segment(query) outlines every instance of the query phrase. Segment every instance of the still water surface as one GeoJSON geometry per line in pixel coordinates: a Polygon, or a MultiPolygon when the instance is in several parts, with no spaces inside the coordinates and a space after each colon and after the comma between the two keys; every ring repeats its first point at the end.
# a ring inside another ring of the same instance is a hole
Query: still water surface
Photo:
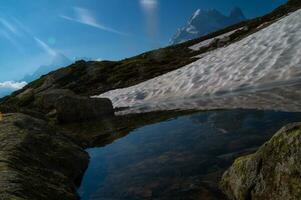
{"type": "Polygon", "coordinates": [[[278,130],[283,126],[291,122],[301,121],[301,113],[267,111],[259,110],[237,110],[203,112],[155,124],[146,126],[138,129],[126,136],[105,147],[88,149],[91,159],[79,191],[82,200],[110,200],[167,199],[220,200],[225,198],[218,189],[218,181],[223,173],[232,163],[234,159],[242,155],[252,153],[278,130]]]}

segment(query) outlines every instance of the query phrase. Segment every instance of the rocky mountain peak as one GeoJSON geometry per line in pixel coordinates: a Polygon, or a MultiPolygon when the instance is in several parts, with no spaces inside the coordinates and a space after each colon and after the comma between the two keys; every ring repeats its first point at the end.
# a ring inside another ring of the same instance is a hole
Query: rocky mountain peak
{"type": "Polygon", "coordinates": [[[234,7],[231,11],[230,16],[230,18],[240,19],[245,20],[246,18],[242,10],[238,7],[234,7]]]}
{"type": "Polygon", "coordinates": [[[194,12],[189,20],[186,25],[179,29],[170,41],[171,44],[176,44],[184,42],[188,40],[194,39],[205,35],[218,30],[242,21],[246,19],[241,9],[235,6],[232,10],[229,16],[227,16],[215,9],[211,9],[207,10],[198,9],[194,12]]]}

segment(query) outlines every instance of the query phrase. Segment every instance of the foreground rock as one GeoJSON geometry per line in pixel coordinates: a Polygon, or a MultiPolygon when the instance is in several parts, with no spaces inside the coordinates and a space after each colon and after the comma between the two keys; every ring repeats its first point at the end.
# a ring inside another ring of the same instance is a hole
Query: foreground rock
{"type": "Polygon", "coordinates": [[[229,170],[224,173],[221,183],[221,188],[230,199],[237,200],[284,200],[282,199],[291,200],[297,200],[301,199],[301,123],[293,124],[283,128],[268,142],[264,145],[254,154],[237,159],[229,170]]]}
{"type": "Polygon", "coordinates": [[[88,163],[88,155],[84,150],[72,142],[60,133],[48,126],[46,122],[28,116],[23,114],[6,114],[0,124],[0,199],[12,199],[21,200],[25,199],[36,200],[56,200],[60,199],[69,200],[79,199],[76,193],[76,187],[79,183],[88,163]]]}

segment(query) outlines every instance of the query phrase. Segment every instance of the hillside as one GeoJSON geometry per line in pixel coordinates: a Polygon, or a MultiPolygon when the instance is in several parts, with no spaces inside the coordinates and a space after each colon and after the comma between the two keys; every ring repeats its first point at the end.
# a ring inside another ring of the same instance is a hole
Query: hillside
{"type": "MultiPolygon", "coordinates": [[[[73,64],[49,73],[30,83],[22,89],[0,100],[0,156],[0,199],[35,200],[79,200],[78,189],[89,163],[88,148],[103,147],[127,135],[132,131],[153,123],[161,122],[196,112],[196,110],[174,111],[162,111],[137,114],[117,115],[115,111],[123,111],[123,106],[135,106],[141,102],[146,103],[145,99],[149,94],[151,103],[156,104],[161,99],[166,102],[170,97],[180,100],[186,95],[222,95],[229,92],[253,90],[252,86],[269,87],[269,81],[274,80],[277,84],[292,83],[301,75],[295,68],[300,62],[300,34],[301,0],[291,0],[286,4],[265,16],[239,23],[203,37],[180,44],[152,51],[120,61],[78,61],[73,64]],[[108,97],[112,100],[105,98],[90,98],[91,96],[108,97]],[[191,82],[198,83],[195,88],[191,82]]],[[[167,142],[161,147],[178,146],[181,153],[173,153],[167,148],[167,155],[159,151],[158,157],[153,157],[155,162],[165,166],[171,155],[170,169],[182,162],[190,177],[201,184],[205,183],[211,185],[209,180],[213,178],[216,184],[220,180],[213,170],[220,165],[224,167],[230,166],[230,162],[238,156],[251,152],[258,148],[256,141],[262,141],[263,130],[275,131],[275,121],[270,120],[270,116],[284,124],[301,118],[292,118],[296,113],[279,113],[265,111],[255,112],[236,110],[231,119],[231,113],[216,114],[211,108],[212,113],[197,117],[190,117],[195,126],[196,136],[191,138],[182,131],[190,127],[177,122],[171,122],[180,126],[171,126],[171,139],[151,136],[151,146],[141,143],[151,157],[157,145],[156,138],[167,142]],[[204,156],[197,153],[197,165],[190,170],[183,158],[191,158],[191,154],[173,142],[178,138],[190,149],[198,147],[206,149],[204,156]],[[203,177],[203,172],[208,173],[201,182],[191,171],[195,171],[203,177]],[[206,146],[194,141],[196,137],[203,141],[212,141],[206,146]],[[217,142],[223,142],[231,151],[225,151],[217,142]],[[256,131],[255,137],[251,137],[250,130],[256,131]],[[244,144],[250,144],[250,149],[244,149],[244,144]],[[182,136],[175,138],[175,132],[182,136]],[[212,152],[212,163],[209,157],[212,152]],[[213,130],[217,130],[215,138],[213,130]],[[229,144],[225,137],[230,138],[229,144]],[[235,137],[241,135],[241,140],[235,137]],[[207,162],[206,167],[200,167],[207,162]]],[[[272,141],[251,156],[245,157],[241,163],[239,158],[222,181],[223,191],[229,196],[238,199],[262,199],[260,192],[267,188],[265,195],[281,198],[300,195],[300,124],[281,130],[272,141]],[[285,185],[278,192],[279,183],[285,185]],[[273,175],[278,182],[273,182],[273,175]]],[[[299,84],[286,90],[273,91],[270,101],[254,96],[253,101],[265,101],[271,107],[277,107],[272,102],[279,101],[283,106],[291,105],[294,112],[301,110],[299,84]],[[280,93],[285,93],[287,98],[283,98],[280,93]],[[299,92],[299,96],[294,96],[295,92],[299,92]]],[[[202,199],[212,199],[208,194],[209,188],[204,186],[202,191],[189,182],[185,185],[180,179],[179,184],[173,185],[167,193],[177,190],[181,184],[185,190],[178,191],[184,195],[196,191],[207,197],[202,199]]],[[[156,173],[150,176],[151,186],[156,186],[163,182],[157,172],[160,165],[153,165],[146,161],[146,167],[156,173]],[[151,181],[155,177],[160,178],[158,182],[151,181]]],[[[163,172],[165,176],[183,177],[182,171],[168,170],[163,172]]],[[[164,136],[167,129],[163,127],[148,130],[164,136]]],[[[141,150],[135,141],[124,144],[130,149],[135,146],[140,153],[141,150]]],[[[108,164],[120,171],[126,170],[124,165],[108,164]]],[[[118,152],[124,152],[128,148],[120,148],[116,152],[122,160],[128,161],[118,152]]],[[[218,102],[223,109],[226,103],[238,104],[232,100],[218,102]]],[[[131,170],[143,172],[141,162],[131,170]]],[[[145,185],[139,179],[134,179],[130,176],[143,190],[145,185]]],[[[148,190],[144,199],[154,199],[148,190]]],[[[129,182],[125,182],[125,189],[131,189],[129,182]]],[[[114,178],[110,187],[119,185],[113,182],[119,179],[114,178]]],[[[130,160],[136,155],[130,153],[130,160]]],[[[116,153],[109,153],[110,158],[116,153]]],[[[218,192],[217,188],[210,192],[218,192]]],[[[249,96],[243,97],[249,101],[249,96]]],[[[139,137],[146,136],[139,133],[139,137]]],[[[106,163],[99,159],[102,164],[106,163]]]]}
{"type": "MultiPolygon", "coordinates": [[[[199,60],[179,69],[131,87],[110,91],[104,94],[97,96],[111,99],[115,107],[132,107],[147,104],[153,107],[169,101],[175,101],[181,99],[188,99],[190,102],[192,97],[196,98],[224,96],[239,92],[256,90],[259,91],[268,87],[277,86],[299,81],[301,72],[300,68],[301,62],[300,54],[301,44],[300,40],[301,36],[301,11],[299,10],[262,29],[251,35],[225,47],[217,49],[203,56],[199,56],[199,60]]],[[[226,43],[231,35],[248,28],[246,27],[221,36],[219,40],[226,43]]],[[[208,40],[212,42],[205,41],[191,47],[193,51],[209,45],[216,40],[208,40]]],[[[172,109],[178,109],[182,107],[176,106],[172,109]]]]}
{"type": "Polygon", "coordinates": [[[116,62],[108,61],[97,62],[93,61],[87,62],[83,61],[79,61],[69,66],[50,73],[31,83],[21,90],[14,93],[10,96],[3,99],[0,107],[2,112],[32,110],[40,111],[35,104],[35,96],[39,93],[55,89],[68,89],[80,95],[89,96],[98,95],[115,89],[129,87],[177,69],[199,60],[196,56],[206,53],[240,40],[260,30],[273,23],[280,18],[300,8],[301,1],[293,0],[288,3],[278,8],[269,14],[262,17],[240,23],[203,37],[180,44],[152,51],[130,58],[116,62]],[[203,46],[196,51],[190,49],[192,46],[226,33],[234,31],[231,35],[229,35],[227,41],[223,41],[216,39],[208,45],[203,46]]]}

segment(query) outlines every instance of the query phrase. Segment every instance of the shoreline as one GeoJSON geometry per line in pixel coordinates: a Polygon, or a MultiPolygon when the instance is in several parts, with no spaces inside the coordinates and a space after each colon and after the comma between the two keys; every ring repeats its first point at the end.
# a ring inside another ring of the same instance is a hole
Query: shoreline
{"type": "Polygon", "coordinates": [[[2,156],[0,163],[0,178],[0,197],[3,199],[10,199],[14,198],[20,200],[35,199],[44,200],[55,200],[63,197],[64,200],[72,200],[79,199],[77,192],[89,163],[89,155],[84,149],[108,145],[117,139],[125,136],[133,130],[146,125],[162,122],[170,119],[197,113],[203,111],[168,111],[166,112],[159,112],[118,116],[112,119],[103,121],[96,121],[88,123],[70,124],[58,127],[41,120],[22,114],[4,114],[4,120],[0,125],[1,129],[0,133],[3,149],[0,153],[2,156]]]}

